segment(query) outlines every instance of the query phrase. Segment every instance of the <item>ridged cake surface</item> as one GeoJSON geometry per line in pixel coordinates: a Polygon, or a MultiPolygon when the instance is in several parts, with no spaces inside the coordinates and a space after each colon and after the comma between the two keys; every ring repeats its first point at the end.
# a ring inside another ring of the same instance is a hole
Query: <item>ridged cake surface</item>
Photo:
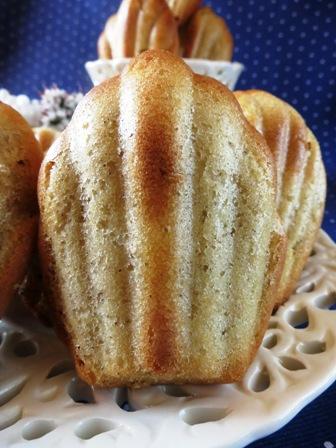
{"type": "Polygon", "coordinates": [[[284,237],[279,226],[275,203],[275,178],[271,155],[263,138],[245,119],[232,93],[224,86],[212,79],[196,75],[177,57],[165,51],[148,51],[137,58],[124,73],[105,82],[91,91],[79,105],[69,126],[47,153],[39,177],[39,200],[41,212],[40,244],[47,295],[56,313],[56,320],[74,355],[78,371],[85,380],[100,386],[135,385],[170,382],[181,383],[201,383],[230,382],[241,378],[258,348],[274,303],[284,256],[284,237]]]}
{"type": "Polygon", "coordinates": [[[181,24],[187,21],[190,17],[197,9],[200,5],[202,0],[167,0],[167,2],[169,6],[172,11],[174,16],[178,21],[181,24]]]}
{"type": "MultiPolygon", "coordinates": [[[[179,39],[177,27],[177,23],[170,9],[165,0],[123,0],[120,5],[117,14],[111,17],[108,21],[105,28],[105,36],[110,46],[113,58],[126,57],[133,57],[138,55],[144,51],[150,49],[162,49],[171,51],[175,53],[179,53],[179,39]]],[[[102,48],[102,42],[100,42],[100,48],[102,48]]]]}
{"type": "Polygon", "coordinates": [[[247,118],[265,138],[270,148],[274,158],[277,176],[277,193],[276,198],[279,215],[288,238],[285,266],[281,281],[278,306],[289,297],[295,286],[306,261],[312,250],[323,215],[326,192],[326,177],[318,142],[299,113],[287,103],[264,91],[250,90],[251,91],[236,92],[235,94],[247,118]]]}
{"type": "Polygon", "coordinates": [[[0,249],[0,317],[15,292],[17,286],[22,281],[27,269],[29,260],[36,238],[38,219],[38,210],[36,189],[38,173],[42,156],[39,146],[30,127],[21,115],[9,106],[0,101],[0,238],[1,242],[0,249]]]}
{"type": "Polygon", "coordinates": [[[185,26],[181,34],[181,38],[183,50],[183,57],[188,58],[196,58],[214,60],[231,61],[233,52],[233,38],[229,29],[224,19],[218,15],[209,7],[202,7],[195,12],[185,26]]]}

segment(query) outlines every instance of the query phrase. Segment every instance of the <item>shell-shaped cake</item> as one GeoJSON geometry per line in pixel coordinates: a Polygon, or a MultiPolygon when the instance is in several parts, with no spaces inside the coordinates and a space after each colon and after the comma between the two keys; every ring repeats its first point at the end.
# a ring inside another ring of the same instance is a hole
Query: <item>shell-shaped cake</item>
{"type": "Polygon", "coordinates": [[[69,126],[49,150],[41,168],[39,182],[39,200],[41,212],[40,246],[47,297],[54,310],[59,329],[74,355],[78,372],[89,383],[101,386],[131,385],[136,386],[157,383],[202,383],[231,382],[241,378],[254,356],[263,336],[275,299],[283,264],[285,238],[281,232],[275,204],[275,177],[271,154],[264,139],[246,120],[233,94],[224,86],[212,79],[194,74],[180,58],[166,51],[149,51],[136,58],[122,75],[112,78],[91,90],[78,107],[69,126]]]}
{"type": "MultiPolygon", "coordinates": [[[[133,57],[138,55],[144,51],[150,49],[161,49],[168,50],[174,53],[179,53],[179,39],[177,27],[177,23],[170,9],[165,0],[123,0],[119,8],[117,15],[111,17],[107,23],[105,30],[105,36],[110,46],[113,58],[128,57],[133,57]]],[[[101,42],[101,49],[105,43],[101,42]]]]}
{"type": "Polygon", "coordinates": [[[0,315],[2,315],[11,298],[15,292],[16,288],[23,279],[28,267],[28,263],[36,238],[38,219],[38,209],[36,189],[38,173],[42,157],[39,146],[30,127],[21,115],[9,106],[0,101],[0,230],[1,243],[0,250],[0,315]]]}
{"type": "Polygon", "coordinates": [[[183,57],[190,58],[196,58],[214,60],[231,61],[233,52],[233,37],[223,18],[214,13],[210,7],[203,7],[196,11],[184,28],[182,35],[183,57]]]}
{"type": "Polygon", "coordinates": [[[167,2],[174,15],[174,16],[178,21],[181,24],[188,20],[191,15],[195,12],[200,5],[202,0],[167,0],[167,2]]]}
{"type": "Polygon", "coordinates": [[[246,117],[265,138],[271,150],[275,162],[277,178],[277,193],[276,197],[278,212],[288,239],[286,259],[280,286],[278,305],[285,301],[291,294],[301,273],[306,261],[312,250],[323,215],[326,192],[326,177],[318,142],[299,113],[288,104],[267,92],[255,90],[250,90],[235,93],[246,117]]]}

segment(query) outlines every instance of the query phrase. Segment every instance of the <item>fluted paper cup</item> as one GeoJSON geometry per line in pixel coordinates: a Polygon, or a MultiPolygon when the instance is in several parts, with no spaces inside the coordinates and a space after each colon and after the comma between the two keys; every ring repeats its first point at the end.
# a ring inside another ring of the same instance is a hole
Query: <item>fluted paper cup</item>
{"type": "MultiPolygon", "coordinates": [[[[229,89],[233,90],[244,67],[243,65],[237,62],[215,61],[199,59],[184,59],[184,60],[194,72],[202,75],[206,75],[216,79],[229,87],[229,89]]],[[[101,59],[86,62],[85,67],[94,85],[97,85],[109,78],[121,73],[124,68],[129,64],[132,59],[130,58],[116,58],[111,60],[101,59]]]]}

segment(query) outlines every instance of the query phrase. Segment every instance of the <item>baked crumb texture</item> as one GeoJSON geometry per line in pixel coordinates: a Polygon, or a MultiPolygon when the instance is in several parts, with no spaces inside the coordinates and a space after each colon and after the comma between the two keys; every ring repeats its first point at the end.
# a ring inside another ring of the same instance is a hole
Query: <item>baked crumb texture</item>
{"type": "Polygon", "coordinates": [[[281,230],[277,213],[275,173],[271,154],[265,140],[246,120],[233,94],[224,86],[212,79],[193,74],[181,59],[166,51],[148,51],[139,56],[122,75],[111,79],[94,88],[79,105],[69,126],[48,151],[39,177],[39,200],[41,212],[40,245],[46,290],[59,330],[73,352],[78,372],[87,381],[98,386],[141,386],[157,383],[207,383],[232,382],[240,379],[252,360],[260,343],[277,296],[284,258],[286,238],[281,230]]]}
{"type": "Polygon", "coordinates": [[[19,113],[9,106],[0,101],[0,242],[0,315],[2,315],[18,286],[22,282],[27,269],[30,256],[36,240],[38,217],[37,195],[36,191],[38,172],[40,166],[42,155],[40,148],[29,125],[19,113]]]}
{"type": "Polygon", "coordinates": [[[178,27],[177,22],[165,0],[123,0],[120,5],[117,14],[112,15],[107,21],[103,32],[100,36],[97,43],[98,53],[101,58],[135,57],[144,51],[150,49],[162,49],[171,51],[177,54],[179,51],[179,44],[178,27]]]}
{"type": "Polygon", "coordinates": [[[266,92],[255,90],[234,93],[238,100],[246,117],[265,138],[271,150],[275,162],[277,179],[277,187],[276,202],[282,225],[288,239],[284,270],[282,276],[280,285],[278,306],[288,298],[294,289],[304,266],[312,250],[323,216],[326,193],[326,176],[318,142],[298,112],[285,102],[266,92]]]}
{"type": "Polygon", "coordinates": [[[162,49],[167,50],[186,58],[192,58],[223,61],[232,61],[234,40],[224,18],[218,15],[209,7],[200,7],[200,0],[148,0],[123,0],[117,12],[109,17],[102,32],[97,40],[97,49],[99,58],[104,59],[121,58],[126,57],[130,58],[136,56],[149,49],[162,49]]]}

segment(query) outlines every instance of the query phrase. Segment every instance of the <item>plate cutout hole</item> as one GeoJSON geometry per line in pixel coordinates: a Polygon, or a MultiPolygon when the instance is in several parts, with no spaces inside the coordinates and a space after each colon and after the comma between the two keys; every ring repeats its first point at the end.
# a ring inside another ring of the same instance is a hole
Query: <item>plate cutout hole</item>
{"type": "Polygon", "coordinates": [[[316,299],[315,304],[318,308],[332,310],[330,311],[335,311],[336,309],[336,293],[331,293],[327,295],[319,297],[316,299]]]}
{"type": "Polygon", "coordinates": [[[70,382],[68,388],[68,393],[72,400],[77,403],[90,404],[95,403],[95,400],[93,392],[93,388],[79,378],[74,376],[70,382]]]}
{"type": "Polygon", "coordinates": [[[180,412],[180,416],[185,423],[189,425],[195,425],[222,420],[224,418],[230,413],[228,409],[224,408],[197,407],[185,409],[180,412]]]}
{"type": "Polygon", "coordinates": [[[22,431],[22,437],[26,440],[31,441],[29,440],[34,440],[42,437],[55,429],[56,427],[53,421],[49,420],[36,420],[25,425],[22,431]]]}
{"type": "Polygon", "coordinates": [[[294,358],[288,357],[280,357],[279,360],[282,366],[286,369],[291,371],[295,371],[302,370],[306,369],[305,365],[300,361],[294,358]]]}
{"type": "Polygon", "coordinates": [[[270,385],[270,376],[268,371],[265,366],[261,369],[257,370],[257,371],[253,376],[248,387],[252,390],[257,393],[262,392],[268,389],[270,385]]]}
{"type": "Polygon", "coordinates": [[[57,376],[72,370],[74,369],[73,364],[70,360],[63,360],[59,362],[52,367],[47,376],[47,379],[57,376]]]}
{"type": "Polygon", "coordinates": [[[277,345],[278,339],[277,335],[273,334],[270,334],[265,336],[262,344],[264,348],[271,349],[277,345]]]}
{"type": "Polygon", "coordinates": [[[27,357],[35,355],[37,352],[37,347],[36,343],[30,340],[24,340],[17,343],[14,348],[14,352],[16,356],[21,357],[27,357]]]}
{"type": "Polygon", "coordinates": [[[128,401],[124,401],[126,402],[123,402],[120,406],[121,409],[127,412],[133,412],[136,410],[133,408],[132,407],[128,401]]]}
{"type": "Polygon", "coordinates": [[[183,387],[176,385],[174,385],[170,384],[172,385],[167,385],[161,386],[164,393],[169,396],[176,397],[187,397],[191,396],[188,392],[183,389],[183,387]]]}
{"type": "Polygon", "coordinates": [[[130,404],[128,398],[128,389],[126,388],[116,388],[115,391],[115,401],[118,406],[123,410],[127,412],[131,412],[135,411],[130,404]]]}
{"type": "Polygon", "coordinates": [[[308,327],[309,323],[309,319],[308,314],[306,308],[302,308],[302,309],[288,311],[287,316],[287,320],[289,324],[293,327],[297,329],[304,329],[308,327]]]}
{"type": "Polygon", "coordinates": [[[105,432],[115,429],[115,425],[109,420],[101,418],[94,418],[87,420],[83,421],[78,424],[75,430],[75,434],[82,440],[87,440],[105,432]]]}
{"type": "Polygon", "coordinates": [[[301,353],[308,354],[317,354],[322,353],[326,351],[326,343],[323,341],[306,341],[308,342],[303,342],[298,345],[298,349],[301,353]]]}

